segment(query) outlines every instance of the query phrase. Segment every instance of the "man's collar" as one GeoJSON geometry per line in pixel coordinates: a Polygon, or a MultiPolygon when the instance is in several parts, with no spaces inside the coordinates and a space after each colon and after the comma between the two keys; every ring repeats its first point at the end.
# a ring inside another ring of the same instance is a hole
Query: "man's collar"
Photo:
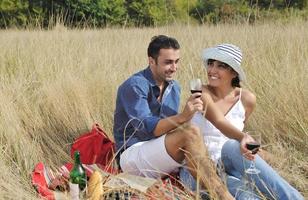
{"type": "MultiPolygon", "coordinates": [[[[146,78],[147,79],[148,79],[152,87],[155,86],[157,86],[156,82],[153,77],[153,74],[150,68],[150,66],[148,66],[144,71],[144,75],[146,78]]],[[[172,85],[174,82],[174,80],[170,80],[172,81],[167,81],[168,85],[172,85]]]]}
{"type": "Polygon", "coordinates": [[[149,80],[150,83],[152,87],[157,85],[156,84],[156,83],[153,77],[153,74],[150,68],[150,66],[148,66],[144,71],[144,75],[147,80],[149,80]]]}

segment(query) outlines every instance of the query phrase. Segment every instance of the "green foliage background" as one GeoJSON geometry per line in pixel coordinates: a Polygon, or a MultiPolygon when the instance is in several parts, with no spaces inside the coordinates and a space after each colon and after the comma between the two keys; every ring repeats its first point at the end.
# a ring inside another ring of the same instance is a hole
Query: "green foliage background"
{"type": "Polygon", "coordinates": [[[307,21],[308,15],[307,0],[141,0],[45,0],[0,0],[0,28],[21,27],[37,27],[46,28],[51,27],[60,22],[70,27],[95,27],[118,26],[156,26],[174,23],[188,22],[195,23],[244,22],[253,23],[259,20],[274,19],[286,19],[290,17],[300,17],[307,21]]]}

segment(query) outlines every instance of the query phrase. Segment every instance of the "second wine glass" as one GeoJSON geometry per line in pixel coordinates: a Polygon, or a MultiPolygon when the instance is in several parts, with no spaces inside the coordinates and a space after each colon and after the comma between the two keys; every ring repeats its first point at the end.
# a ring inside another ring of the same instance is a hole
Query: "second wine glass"
{"type": "MultiPolygon", "coordinates": [[[[246,146],[248,150],[252,151],[252,154],[256,154],[258,151],[261,145],[261,133],[254,131],[249,131],[245,133],[249,135],[254,139],[254,141],[247,143],[246,146]]],[[[248,174],[256,174],[260,173],[260,170],[255,167],[255,160],[254,160],[252,161],[251,162],[250,167],[244,171],[248,174]]]]}
{"type": "Polygon", "coordinates": [[[197,79],[199,78],[190,80],[190,90],[192,94],[198,92],[202,93],[202,84],[201,79],[197,79]]]}
{"type": "MultiPolygon", "coordinates": [[[[243,178],[243,185],[238,188],[236,194],[236,199],[254,200],[258,200],[262,198],[260,197],[254,181],[253,178],[254,177],[260,173],[260,170],[256,168],[255,164],[255,160],[252,160],[248,169],[245,170],[245,175],[241,178],[243,178]]],[[[256,154],[258,151],[261,145],[261,133],[257,131],[249,131],[245,133],[247,134],[253,138],[253,141],[249,142],[246,144],[246,148],[252,152],[252,154],[256,154]]]]}

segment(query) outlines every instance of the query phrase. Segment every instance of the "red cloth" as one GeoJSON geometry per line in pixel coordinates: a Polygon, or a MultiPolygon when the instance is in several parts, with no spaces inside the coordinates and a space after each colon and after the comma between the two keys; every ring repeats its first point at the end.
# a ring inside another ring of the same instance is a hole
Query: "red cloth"
{"type": "Polygon", "coordinates": [[[43,163],[41,162],[39,162],[35,167],[32,173],[32,183],[41,197],[47,200],[55,200],[55,197],[53,191],[48,188],[48,184],[49,178],[46,176],[47,172],[47,171],[43,163]]]}

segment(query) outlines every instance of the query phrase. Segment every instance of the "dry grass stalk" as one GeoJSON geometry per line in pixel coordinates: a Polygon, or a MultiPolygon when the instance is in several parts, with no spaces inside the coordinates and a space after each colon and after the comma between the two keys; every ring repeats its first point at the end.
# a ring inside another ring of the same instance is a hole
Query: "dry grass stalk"
{"type": "Polygon", "coordinates": [[[234,43],[241,47],[244,53],[243,65],[249,81],[244,85],[257,95],[257,109],[248,122],[248,129],[257,129],[261,131],[268,150],[274,155],[273,165],[281,175],[308,197],[307,163],[308,123],[307,113],[308,107],[308,69],[307,65],[308,47],[307,22],[295,21],[291,24],[273,24],[269,23],[251,26],[245,25],[189,26],[170,26],[158,28],[130,29],[76,30],[61,29],[46,31],[1,30],[0,35],[0,94],[1,98],[0,103],[0,196],[6,199],[37,199],[36,193],[30,183],[30,173],[37,162],[42,161],[50,166],[60,166],[71,159],[68,154],[71,142],[80,134],[90,129],[94,121],[99,122],[111,136],[113,115],[117,86],[131,74],[147,65],[146,48],[151,36],[158,34],[167,34],[176,37],[181,44],[181,64],[176,78],[183,87],[182,100],[189,96],[187,85],[191,75],[189,65],[193,66],[193,72],[206,82],[205,73],[199,54],[203,48],[224,42],[234,43]]]}

